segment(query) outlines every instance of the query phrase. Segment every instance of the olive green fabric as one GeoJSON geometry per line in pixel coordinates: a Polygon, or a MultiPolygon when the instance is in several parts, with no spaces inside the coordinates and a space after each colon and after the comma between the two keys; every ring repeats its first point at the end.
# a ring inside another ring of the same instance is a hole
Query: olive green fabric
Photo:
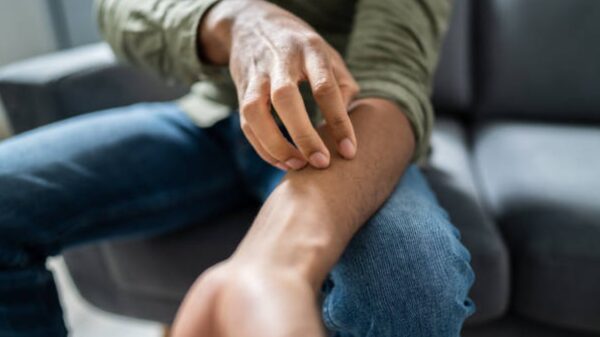
{"type": "MultiPolygon", "coordinates": [[[[414,160],[422,159],[427,152],[433,120],[433,114],[430,97],[433,74],[437,61],[442,38],[446,30],[450,11],[450,0],[273,0],[272,2],[296,14],[310,24],[335,48],[344,55],[349,68],[361,88],[359,97],[379,97],[393,100],[401,106],[412,124],[417,143],[414,160]]],[[[190,94],[180,100],[181,107],[201,126],[209,126],[221,119],[237,108],[235,88],[225,67],[216,67],[202,62],[197,55],[197,27],[203,15],[217,0],[96,0],[97,17],[102,34],[120,58],[130,63],[154,70],[167,79],[180,81],[193,86],[190,94]]],[[[304,93],[310,113],[316,113],[312,99],[304,93]]]]}

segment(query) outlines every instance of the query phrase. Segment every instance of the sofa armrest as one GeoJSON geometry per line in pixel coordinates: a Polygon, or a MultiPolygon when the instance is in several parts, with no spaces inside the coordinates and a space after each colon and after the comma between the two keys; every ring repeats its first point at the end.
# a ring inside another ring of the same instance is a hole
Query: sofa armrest
{"type": "Polygon", "coordinates": [[[154,75],[129,66],[118,63],[109,47],[104,42],[41,56],[12,64],[0,69],[0,96],[14,133],[18,133],[65,118],[89,112],[146,101],[165,101],[174,99],[184,94],[188,89],[175,85],[168,85],[154,75]]]}

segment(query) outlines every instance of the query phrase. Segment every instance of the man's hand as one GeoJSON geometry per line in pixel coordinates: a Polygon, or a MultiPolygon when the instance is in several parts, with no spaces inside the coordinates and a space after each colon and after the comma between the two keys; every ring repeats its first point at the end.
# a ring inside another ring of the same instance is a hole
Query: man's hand
{"type": "Polygon", "coordinates": [[[206,271],[196,282],[187,295],[174,322],[172,336],[177,337],[324,337],[324,330],[321,323],[316,293],[310,284],[297,275],[283,271],[247,264],[242,265],[231,259],[206,271]]]}
{"type": "Polygon", "coordinates": [[[329,132],[336,143],[336,149],[343,158],[351,159],[355,156],[357,143],[353,127],[348,115],[347,108],[352,98],[358,91],[358,86],[347,69],[341,56],[305,22],[287,11],[261,0],[224,0],[209,11],[200,27],[200,36],[203,54],[210,61],[217,64],[228,64],[237,89],[240,105],[241,127],[245,135],[262,159],[282,169],[301,169],[308,161],[314,168],[327,168],[330,162],[330,153],[311,123],[298,87],[298,82],[309,81],[314,97],[326,120],[329,132]],[[291,137],[295,146],[285,139],[271,113],[271,104],[291,137]]]}

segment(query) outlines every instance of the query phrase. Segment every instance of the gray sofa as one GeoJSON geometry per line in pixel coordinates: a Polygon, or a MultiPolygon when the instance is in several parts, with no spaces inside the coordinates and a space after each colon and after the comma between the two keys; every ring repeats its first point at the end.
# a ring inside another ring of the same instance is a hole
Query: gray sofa
{"type": "MultiPolygon", "coordinates": [[[[600,336],[600,92],[600,2],[591,0],[458,0],[435,83],[434,100],[438,117],[434,134],[431,158],[424,170],[439,199],[461,231],[465,245],[470,249],[477,278],[471,293],[479,311],[466,322],[463,336],[600,336]]],[[[97,307],[119,314],[170,323],[185,291],[203,270],[228,256],[246,231],[258,206],[250,201],[235,211],[171,234],[150,239],[130,239],[75,247],[64,254],[70,272],[82,295],[97,307]]],[[[8,66],[0,70],[0,96],[16,133],[54,121],[96,110],[143,101],[160,101],[173,99],[183,94],[187,88],[166,85],[154,76],[117,63],[106,44],[98,44],[49,55],[8,66]]]]}

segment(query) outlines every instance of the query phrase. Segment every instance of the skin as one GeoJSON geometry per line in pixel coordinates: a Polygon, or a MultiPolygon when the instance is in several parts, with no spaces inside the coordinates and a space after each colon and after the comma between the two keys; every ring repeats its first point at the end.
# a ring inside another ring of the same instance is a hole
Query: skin
{"type": "Polygon", "coordinates": [[[245,135],[262,159],[282,169],[301,169],[309,162],[314,168],[327,168],[330,162],[330,152],[312,126],[298,87],[299,82],[308,81],[316,101],[323,113],[332,136],[336,141],[338,153],[349,160],[356,154],[356,138],[347,111],[348,104],[358,91],[358,86],[345,65],[341,56],[320,36],[310,26],[294,15],[274,5],[263,1],[231,0],[215,6],[204,20],[200,33],[205,57],[214,64],[228,64],[236,87],[240,104],[241,127],[245,135]],[[293,139],[295,147],[283,137],[271,113],[271,104],[293,139]]]}
{"type": "MultiPolygon", "coordinates": [[[[202,24],[200,34],[205,57],[217,64],[230,64],[241,99],[248,96],[261,103],[245,110],[247,114],[263,114],[261,118],[245,117],[242,127],[257,152],[268,162],[280,166],[293,158],[311,163],[300,170],[289,170],[281,183],[266,200],[247,235],[230,258],[203,273],[188,292],[174,322],[172,333],[174,337],[264,337],[325,336],[318,300],[320,286],[356,232],[387,198],[409,163],[414,149],[414,137],[408,120],[397,105],[384,99],[374,98],[351,100],[355,92],[354,81],[332,68],[338,56],[329,52],[326,44],[309,42],[304,37],[316,34],[308,25],[284,10],[260,1],[225,0],[213,7],[202,24]],[[296,106],[296,90],[286,89],[277,100],[288,103],[278,109],[273,99],[280,78],[295,74],[285,80],[288,86],[303,79],[320,78],[299,73],[316,64],[331,65],[327,71],[317,67],[319,76],[335,79],[335,89],[329,88],[319,101],[330,108],[328,123],[315,129],[306,125],[304,110],[296,106]],[[280,134],[270,124],[268,102],[273,104],[279,116],[286,114],[293,117],[281,118],[291,134],[296,146],[281,144],[280,134]],[[298,53],[305,59],[314,55],[329,58],[326,64],[322,61],[298,62],[298,53]],[[327,155],[327,165],[312,161],[311,155],[316,151],[327,155]],[[264,77],[269,79],[259,92],[250,83],[264,77]],[[347,119],[337,116],[340,102],[352,102],[343,111],[347,119]],[[339,141],[348,138],[354,143],[352,154],[339,141]],[[277,66],[267,62],[259,66],[262,56],[270,53],[269,62],[282,63],[286,66],[277,66]],[[260,52],[245,57],[237,56],[252,52],[254,45],[260,52]],[[295,53],[285,53],[289,46],[294,46],[295,53]],[[306,49],[317,47],[321,54],[306,49]],[[358,140],[362,144],[359,152],[356,147],[358,140]],[[268,44],[265,40],[278,42],[268,44]]],[[[346,69],[342,62],[337,67],[346,69]]]]}

